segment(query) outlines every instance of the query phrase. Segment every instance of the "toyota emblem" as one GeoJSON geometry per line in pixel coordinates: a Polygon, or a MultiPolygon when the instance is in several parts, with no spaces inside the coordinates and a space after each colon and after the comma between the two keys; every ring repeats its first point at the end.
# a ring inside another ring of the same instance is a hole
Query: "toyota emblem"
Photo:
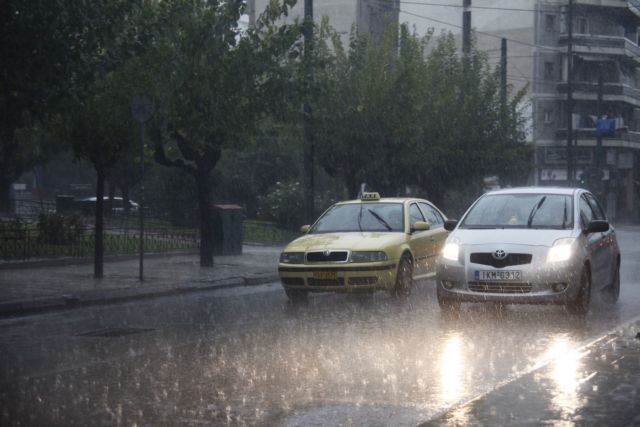
{"type": "Polygon", "coordinates": [[[492,255],[494,259],[499,260],[504,260],[507,256],[508,255],[504,250],[500,249],[497,249],[492,255]]]}
{"type": "Polygon", "coordinates": [[[324,250],[323,253],[324,256],[326,257],[330,256],[331,252],[330,250],[324,250]]]}

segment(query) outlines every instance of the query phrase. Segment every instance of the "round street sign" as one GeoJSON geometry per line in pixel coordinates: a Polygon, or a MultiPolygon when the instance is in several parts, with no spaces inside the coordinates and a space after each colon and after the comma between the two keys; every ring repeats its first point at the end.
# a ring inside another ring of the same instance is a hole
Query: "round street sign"
{"type": "Polygon", "coordinates": [[[133,99],[131,105],[131,112],[134,119],[140,123],[143,123],[149,120],[153,114],[154,110],[154,105],[150,98],[144,95],[136,95],[133,99]]]}

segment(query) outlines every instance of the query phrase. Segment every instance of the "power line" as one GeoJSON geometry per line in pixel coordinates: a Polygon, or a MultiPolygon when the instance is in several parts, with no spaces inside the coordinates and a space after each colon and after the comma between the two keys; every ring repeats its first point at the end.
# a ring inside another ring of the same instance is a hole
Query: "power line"
{"type": "MultiPolygon", "coordinates": [[[[462,25],[455,24],[418,14],[397,8],[398,12],[423,19],[439,23],[445,25],[457,28],[462,28],[462,25]]],[[[535,48],[540,49],[548,50],[556,52],[565,52],[564,49],[548,47],[538,45],[530,43],[508,38],[506,39],[511,42],[528,46],[535,48]]],[[[474,30],[475,33],[499,39],[506,38],[505,37],[477,30],[474,30]]]]}
{"type": "MultiPolygon", "coordinates": [[[[541,12],[558,12],[558,9],[547,9],[541,8],[537,10],[535,9],[513,8],[500,7],[490,6],[479,6],[473,5],[469,8],[475,9],[490,10],[511,11],[534,12],[532,13],[541,12]]],[[[448,4],[436,3],[413,1],[406,1],[402,0],[402,4],[407,4],[423,6],[451,7],[454,8],[462,8],[465,6],[457,4],[448,4]]],[[[640,7],[629,4],[627,4],[628,9],[633,9],[640,10],[640,7]]],[[[567,5],[559,4],[560,8],[567,5]]],[[[599,5],[593,5],[597,7],[599,5]]]]}

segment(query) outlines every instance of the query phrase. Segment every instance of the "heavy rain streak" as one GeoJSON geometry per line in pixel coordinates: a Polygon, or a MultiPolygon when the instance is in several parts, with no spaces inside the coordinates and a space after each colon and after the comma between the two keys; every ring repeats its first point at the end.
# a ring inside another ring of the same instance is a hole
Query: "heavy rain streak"
{"type": "MultiPolygon", "coordinates": [[[[601,372],[583,362],[584,346],[635,315],[640,305],[640,293],[637,289],[638,264],[623,262],[621,303],[613,309],[597,301],[588,317],[568,315],[562,307],[531,306],[467,305],[458,314],[439,311],[432,280],[419,281],[410,301],[399,301],[384,293],[369,295],[317,295],[304,304],[288,303],[278,284],[138,302],[3,320],[1,324],[2,423],[18,420],[31,425],[109,424],[140,425],[154,424],[287,425],[417,425],[458,408],[444,423],[467,424],[465,402],[510,384],[531,380],[548,393],[550,409],[561,419],[579,411],[586,402],[582,387],[590,387],[601,372]]],[[[622,249],[639,256],[633,242],[640,237],[640,231],[620,231],[622,249]]],[[[505,396],[500,411],[507,411],[524,396],[518,393],[505,396]]],[[[617,363],[615,354],[608,363],[617,363]]]]}
{"type": "Polygon", "coordinates": [[[504,426],[640,425],[640,0],[185,0],[93,1],[6,0],[0,8],[0,426],[504,426]]]}

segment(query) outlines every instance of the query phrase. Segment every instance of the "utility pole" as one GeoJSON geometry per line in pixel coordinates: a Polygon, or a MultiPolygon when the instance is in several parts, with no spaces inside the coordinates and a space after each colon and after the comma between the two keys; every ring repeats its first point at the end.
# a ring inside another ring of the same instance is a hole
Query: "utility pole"
{"type": "Polygon", "coordinates": [[[314,178],[314,150],[312,124],[312,110],[308,99],[313,78],[312,72],[311,57],[313,46],[314,29],[313,26],[313,0],[304,0],[304,40],[305,94],[304,92],[305,100],[303,108],[303,126],[304,130],[303,153],[303,189],[304,219],[306,224],[311,224],[314,219],[314,195],[315,191],[314,178]]]}
{"type": "MultiPolygon", "coordinates": [[[[603,115],[603,76],[602,65],[601,62],[598,66],[598,78],[597,101],[597,120],[599,121],[603,115]]],[[[600,169],[603,165],[604,162],[602,162],[603,146],[602,133],[598,131],[597,133],[596,131],[597,139],[595,158],[595,164],[596,168],[600,169]]]]}
{"type": "Polygon", "coordinates": [[[500,87],[500,94],[502,119],[504,120],[506,117],[507,95],[507,39],[502,37],[501,42],[501,56],[500,79],[501,84],[500,87]]]}
{"type": "Polygon", "coordinates": [[[463,0],[463,6],[462,39],[462,50],[465,55],[470,52],[471,40],[471,10],[470,12],[471,5],[471,0],[463,0]]]}
{"type": "Polygon", "coordinates": [[[568,0],[567,17],[568,40],[567,55],[567,100],[566,104],[567,124],[567,177],[568,183],[571,187],[574,182],[573,128],[573,12],[573,0],[568,0]]]}

